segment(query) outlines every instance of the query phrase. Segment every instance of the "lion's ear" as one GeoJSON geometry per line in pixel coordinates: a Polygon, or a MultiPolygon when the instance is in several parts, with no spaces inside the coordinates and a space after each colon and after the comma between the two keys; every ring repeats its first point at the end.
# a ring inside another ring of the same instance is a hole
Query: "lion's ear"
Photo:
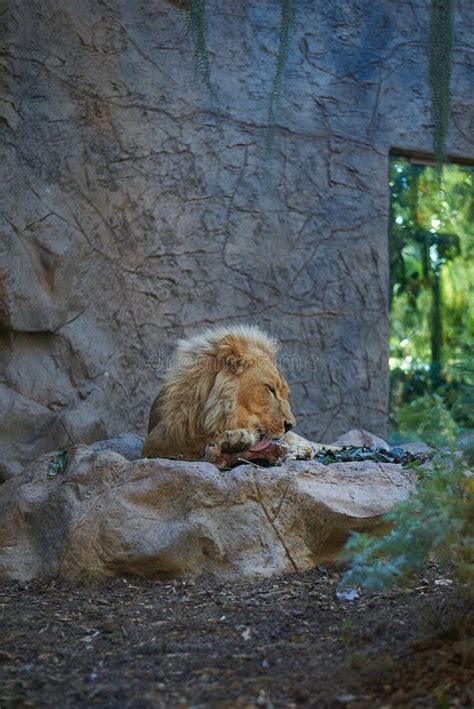
{"type": "Polygon", "coordinates": [[[239,372],[246,368],[247,364],[244,357],[243,349],[240,342],[238,340],[234,335],[225,335],[217,344],[217,360],[219,369],[226,369],[233,372],[239,372]]]}

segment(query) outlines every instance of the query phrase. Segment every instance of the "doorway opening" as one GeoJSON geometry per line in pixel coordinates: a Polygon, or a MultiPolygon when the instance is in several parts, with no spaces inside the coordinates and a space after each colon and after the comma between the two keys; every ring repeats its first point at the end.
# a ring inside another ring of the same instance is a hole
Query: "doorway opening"
{"type": "Polygon", "coordinates": [[[392,440],[415,438],[438,444],[450,444],[474,428],[474,166],[467,164],[450,164],[444,167],[441,185],[433,161],[427,158],[397,154],[390,156],[389,178],[390,196],[390,406],[389,426],[392,440]]]}

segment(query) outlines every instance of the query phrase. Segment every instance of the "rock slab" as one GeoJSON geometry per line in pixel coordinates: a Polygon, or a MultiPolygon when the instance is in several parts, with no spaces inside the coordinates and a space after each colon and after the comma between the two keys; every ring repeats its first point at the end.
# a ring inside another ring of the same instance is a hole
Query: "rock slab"
{"type": "Polygon", "coordinates": [[[89,578],[102,579],[118,575],[152,576],[162,580],[206,572],[225,579],[279,575],[297,570],[308,570],[318,563],[333,561],[351,530],[371,531],[380,523],[380,517],[408,495],[414,483],[399,465],[358,462],[325,466],[314,462],[292,461],[281,466],[265,469],[246,464],[224,473],[211,464],[152,459],[130,461],[116,451],[108,449],[97,450],[81,445],[70,450],[66,471],[53,478],[48,477],[48,466],[54,458],[52,454],[44,456],[0,487],[0,578],[24,580],[53,577],[81,580],[89,578]]]}

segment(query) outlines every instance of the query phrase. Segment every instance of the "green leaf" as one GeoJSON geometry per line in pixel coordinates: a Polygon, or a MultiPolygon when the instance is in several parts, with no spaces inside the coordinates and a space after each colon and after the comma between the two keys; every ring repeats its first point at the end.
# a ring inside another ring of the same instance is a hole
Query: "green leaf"
{"type": "Polygon", "coordinates": [[[61,449],[58,453],[56,457],[48,464],[47,475],[48,478],[55,478],[59,474],[64,473],[66,469],[68,460],[68,449],[61,449]]]}

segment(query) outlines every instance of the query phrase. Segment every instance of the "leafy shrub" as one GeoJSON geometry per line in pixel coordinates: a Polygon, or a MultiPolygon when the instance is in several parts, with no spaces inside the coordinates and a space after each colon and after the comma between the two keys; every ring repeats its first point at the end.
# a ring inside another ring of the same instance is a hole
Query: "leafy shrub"
{"type": "Polygon", "coordinates": [[[449,364],[446,369],[446,372],[449,383],[442,393],[446,402],[451,409],[452,414],[454,418],[463,428],[470,429],[474,429],[474,338],[469,336],[464,336],[460,343],[460,349],[456,356],[449,364]]]}
{"type": "Polygon", "coordinates": [[[424,395],[401,407],[398,413],[398,418],[400,433],[405,437],[422,439],[431,445],[444,445],[453,443],[459,431],[458,426],[442,397],[436,393],[424,395]]]}
{"type": "Polygon", "coordinates": [[[396,584],[403,584],[414,574],[421,572],[432,554],[440,564],[449,562],[454,564],[460,578],[470,582],[472,590],[474,582],[474,480],[466,475],[466,469],[460,459],[450,455],[440,462],[434,463],[430,471],[423,471],[417,490],[406,500],[384,518],[391,528],[384,536],[375,537],[359,533],[353,535],[345,547],[345,557],[350,560],[350,568],[344,575],[341,583],[344,588],[360,585],[372,590],[384,590],[396,584]]]}

